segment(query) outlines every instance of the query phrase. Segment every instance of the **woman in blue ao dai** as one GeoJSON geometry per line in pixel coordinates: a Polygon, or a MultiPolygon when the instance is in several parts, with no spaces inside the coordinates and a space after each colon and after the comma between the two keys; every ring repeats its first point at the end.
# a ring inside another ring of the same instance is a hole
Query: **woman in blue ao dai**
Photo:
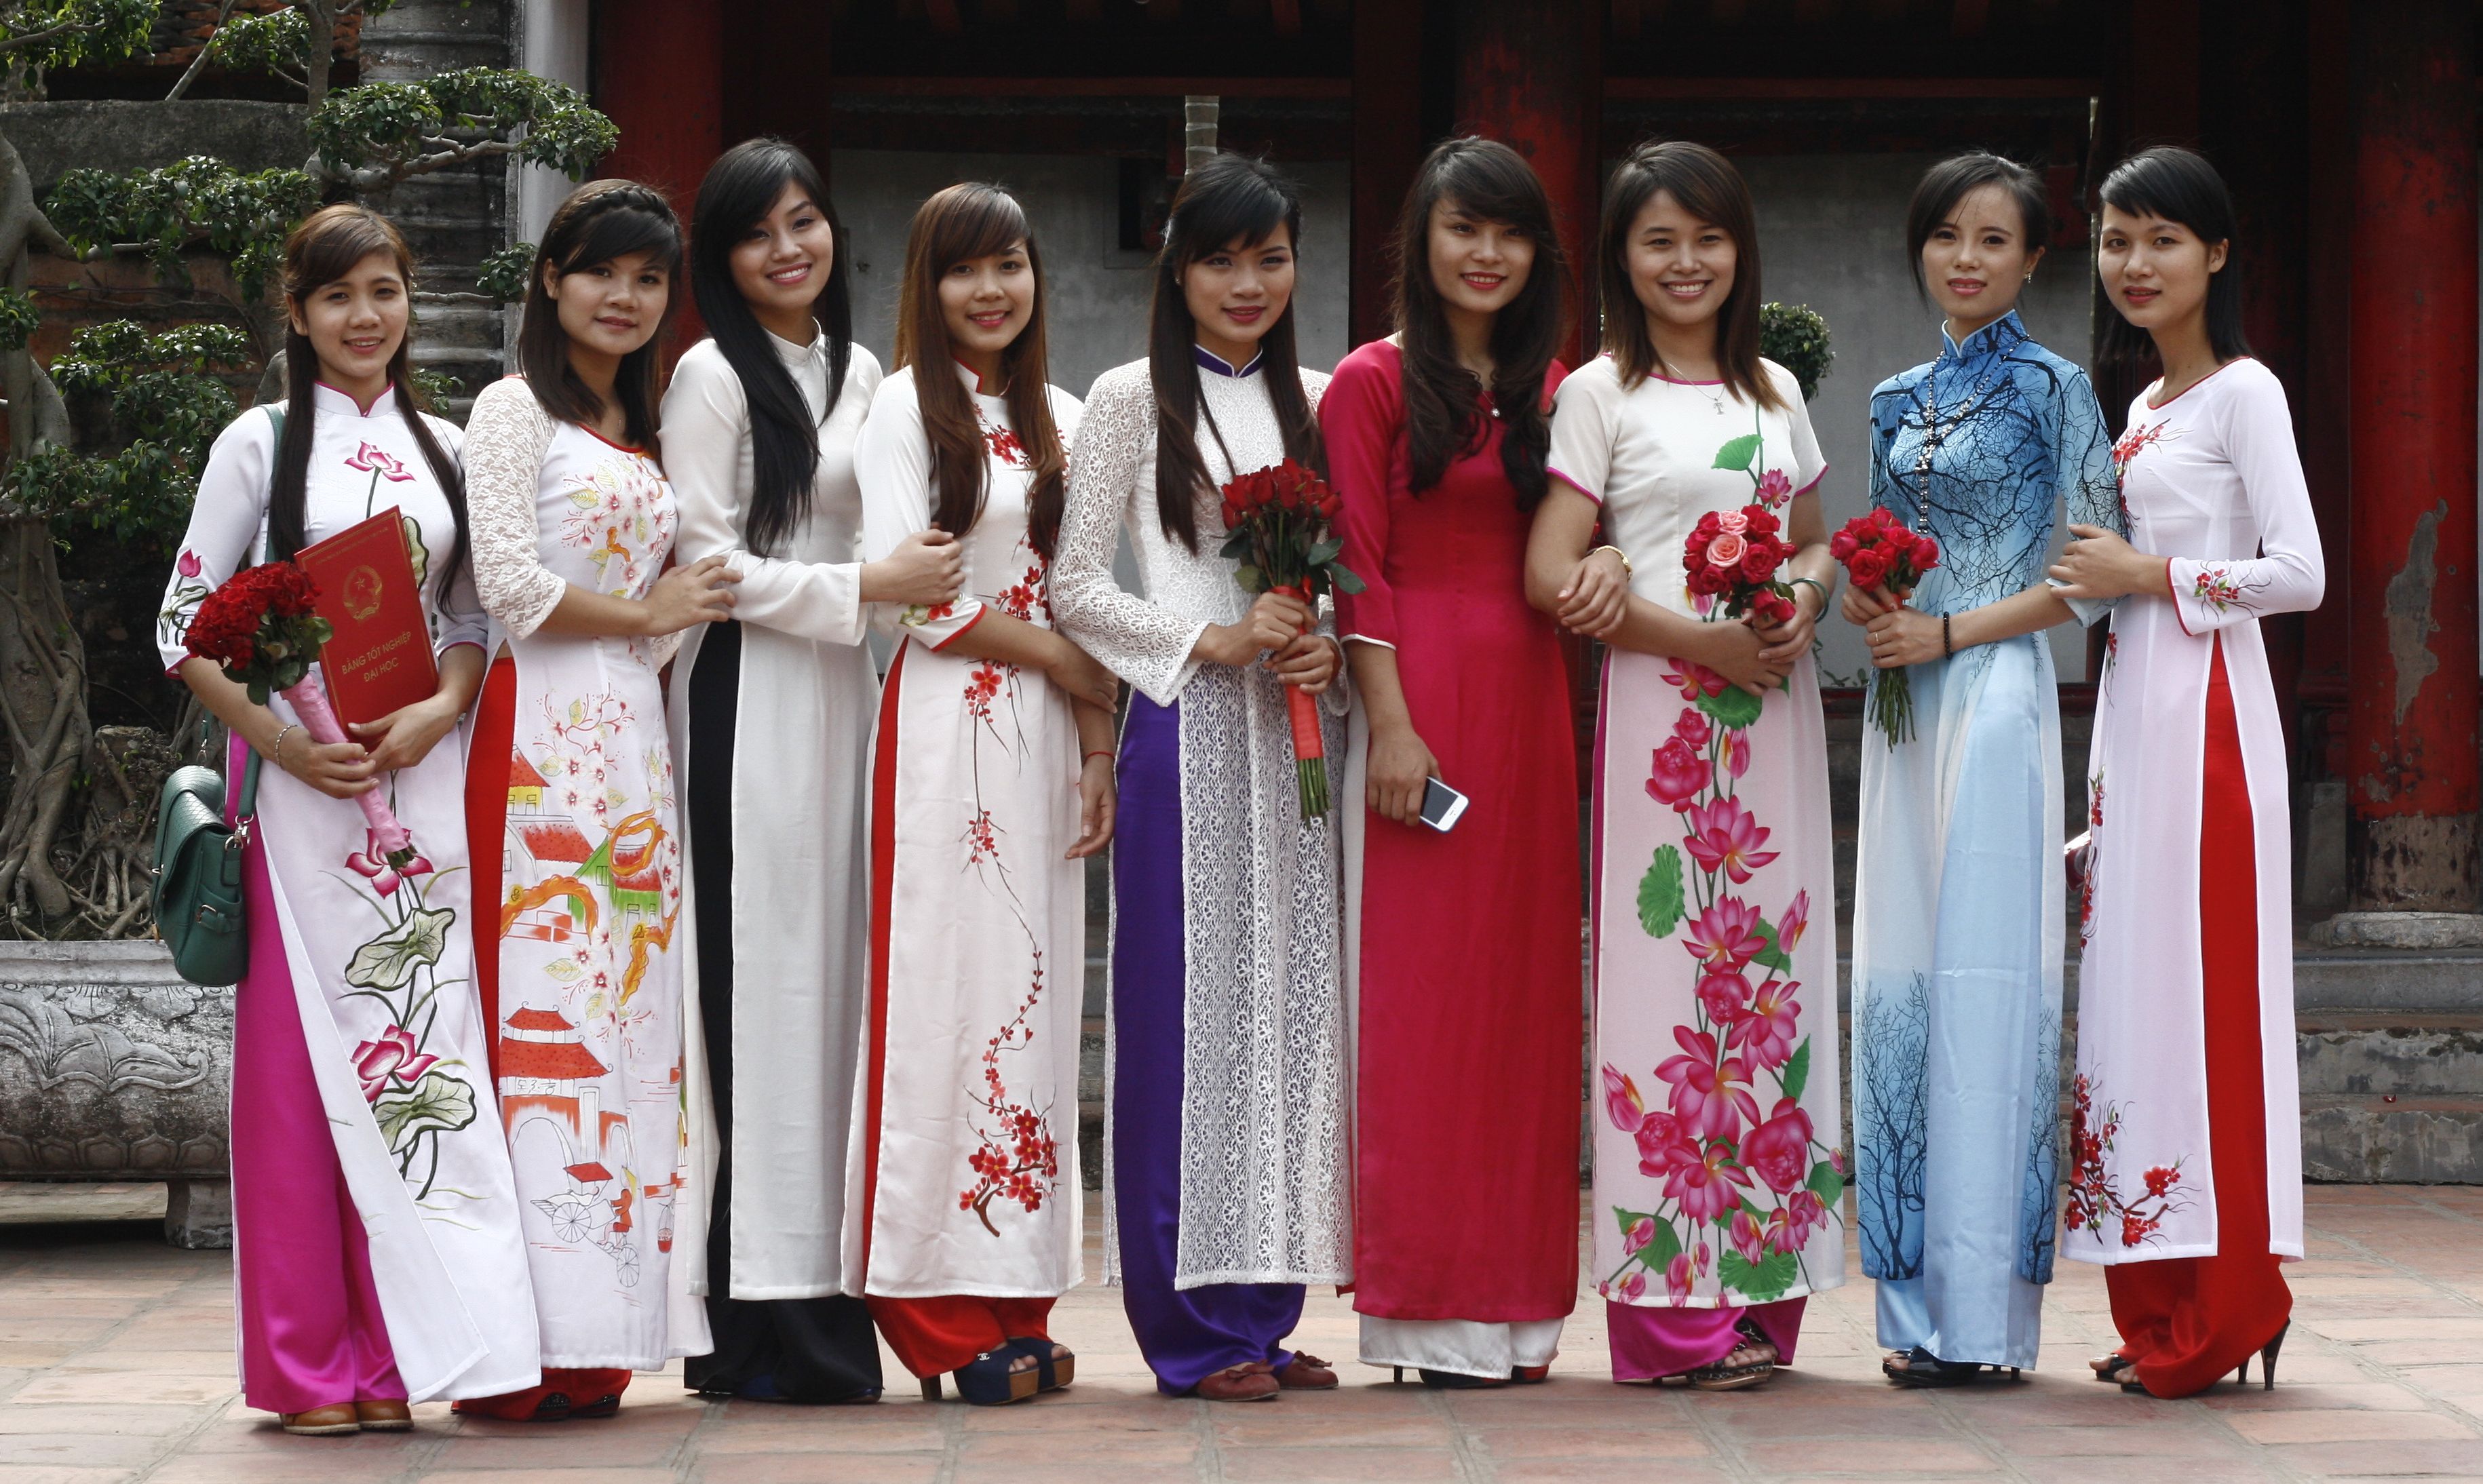
{"type": "Polygon", "coordinates": [[[1845,616],[1867,626],[1875,667],[1908,674],[1914,711],[1910,739],[1865,729],[1854,944],[1855,1184],[1866,1274],[1877,1281],[1878,1332],[1890,1380],[1912,1386],[1948,1385],[2036,1364],[2042,1287],[2051,1278],[2057,1178],[2057,1097],[2065,926],[2059,725],[2053,659],[2042,631],[2071,616],[2092,623],[2108,605],[2062,601],[2042,578],[2062,503],[2069,521],[2122,529],[2107,433],[2086,374],[2029,337],[2013,305],[2039,262],[2050,225],[2040,181],[2020,166],[1987,154],[1965,154],[1933,168],[1916,192],[1908,225],[1924,282],[1947,314],[1941,355],[1879,385],[1872,398],[1872,500],[1937,540],[1941,558],[1902,608],[1874,588],[1847,592],[1845,616]]]}

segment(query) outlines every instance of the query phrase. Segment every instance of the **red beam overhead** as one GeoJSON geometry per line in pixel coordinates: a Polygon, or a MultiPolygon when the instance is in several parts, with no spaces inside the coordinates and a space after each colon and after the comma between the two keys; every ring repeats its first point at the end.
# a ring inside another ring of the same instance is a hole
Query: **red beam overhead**
{"type": "Polygon", "coordinates": [[[827,81],[829,90],[840,94],[887,94],[930,97],[1179,97],[1195,94],[1240,97],[1301,99],[1344,99],[1354,96],[1355,81],[1346,77],[1239,77],[1154,76],[1109,77],[976,76],[834,76],[827,81]]]}
{"type": "Polygon", "coordinates": [[[1868,78],[1673,77],[1606,76],[1601,85],[1604,96],[1617,100],[1781,100],[2051,99],[2092,97],[2101,90],[2101,79],[2087,77],[1972,77],[1868,78]]]}

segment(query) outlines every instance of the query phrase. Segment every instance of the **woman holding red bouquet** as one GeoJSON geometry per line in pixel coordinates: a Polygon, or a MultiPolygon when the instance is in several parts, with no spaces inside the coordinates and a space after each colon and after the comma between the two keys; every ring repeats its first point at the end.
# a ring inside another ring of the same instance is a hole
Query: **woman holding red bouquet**
{"type": "Polygon", "coordinates": [[[1854,579],[1842,601],[1846,619],[1868,627],[1878,703],[1903,682],[1911,734],[1865,728],[1852,982],[1856,1183],[1865,1274],[1874,1278],[1884,1373],[1903,1386],[1951,1386],[2037,1364],[2042,1297],[2054,1261],[2064,921],[2060,741],[2052,650],[2042,631],[2073,616],[2091,623],[2108,604],[2062,600],[2042,577],[2057,518],[2119,530],[2108,437],[2085,373],[2027,336],[2015,305],[2042,260],[2051,223],[2040,175],[1989,153],[1965,153],[1932,168],[1916,190],[1907,235],[1920,281],[1944,313],[1942,354],[1880,384],[1872,397],[1872,512],[1839,533],[1833,547],[1854,579]]]}
{"type": "Polygon", "coordinates": [[[1809,645],[1833,574],[1814,487],[1825,470],[1797,382],[1758,355],[1760,266],[1751,201],[1738,171],[1705,146],[1669,142],[1633,150],[1609,182],[1598,254],[1606,353],[1561,384],[1548,460],[1554,485],[1534,519],[1528,587],[1536,605],[1611,645],[1597,727],[1593,871],[1595,955],[1594,1280],[1608,1309],[1615,1380],[1684,1379],[1709,1390],[1757,1385],[1792,1357],[1805,1295],[1843,1281],[1832,878],[1825,735],[1809,645]],[[1611,545],[1590,551],[1599,520],[1611,545]]]}
{"type": "Polygon", "coordinates": [[[156,632],[166,663],[232,731],[228,797],[239,797],[246,758],[260,764],[244,868],[249,967],[237,992],[230,1129],[241,1372],[248,1404],[279,1414],[286,1432],[331,1435],[411,1427],[408,1401],[490,1394],[535,1381],[539,1359],[518,1198],[485,1072],[489,1029],[472,994],[469,884],[455,730],[482,680],[486,622],[471,584],[458,430],[422,411],[409,374],[412,257],[393,225],[360,206],[331,205],[286,239],[281,278],[289,319],[287,397],[248,411],[222,433],[205,466],[156,632]],[[353,729],[353,740],[319,742],[280,694],[258,704],[203,651],[242,659],[259,607],[305,610],[311,589],[291,557],[392,507],[406,525],[440,679],[432,698],[353,729]],[[356,800],[376,790],[412,837],[410,857],[384,849],[356,800]],[[243,621],[209,633],[227,599],[241,599],[243,621]]]}
{"type": "Polygon", "coordinates": [[[1127,826],[1114,849],[1107,1273],[1123,1284],[1130,1321],[1161,1391],[1240,1402],[1338,1384],[1325,1362],[1283,1347],[1300,1316],[1304,1285],[1350,1281],[1348,1027],[1340,984],[1336,813],[1304,817],[1286,687],[1324,696],[1324,752],[1342,754],[1337,645],[1305,602],[1270,592],[1251,598],[1226,555],[1221,490],[1232,479],[1291,460],[1316,467],[1322,455],[1316,413],[1327,378],[1296,369],[1292,304],[1300,210],[1294,184],[1262,161],[1225,153],[1191,171],[1175,198],[1156,275],[1148,358],[1099,376],[1078,435],[1053,592],[1062,630],[1134,685],[1119,762],[1127,826]],[[1115,544],[1128,532],[1146,596],[1126,592],[1111,574],[1115,544]]]}
{"type": "Polygon", "coordinates": [[[1522,157],[1503,144],[1467,137],[1438,146],[1419,172],[1399,225],[1398,333],[1358,348],[1338,366],[1321,413],[1343,505],[1343,561],[1367,586],[1337,600],[1357,693],[1345,787],[1348,976],[1357,1012],[1355,1293],[1365,1364],[1416,1368],[1431,1387],[1493,1386],[1543,1378],[1577,1293],[1578,876],[1574,744],[1559,625],[1527,604],[1525,552],[1533,511],[1545,495],[1550,394],[1565,369],[1552,358],[1566,332],[1565,269],[1545,190],[1522,157]],[[1435,777],[1468,796],[1469,808],[1447,835],[1421,822],[1427,781],[1435,777]],[[1459,1151],[1458,1198],[1443,1203],[1435,1156],[1442,1147],[1459,1151]]]}

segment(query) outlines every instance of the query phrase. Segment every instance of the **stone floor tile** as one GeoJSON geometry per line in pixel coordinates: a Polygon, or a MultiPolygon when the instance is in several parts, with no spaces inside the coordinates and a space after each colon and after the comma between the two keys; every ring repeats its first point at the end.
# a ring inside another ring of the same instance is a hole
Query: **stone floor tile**
{"type": "Polygon", "coordinates": [[[2470,1440],[2374,1440],[2361,1442],[2306,1444],[2271,1447],[2273,1458],[2307,1474],[2329,1475],[2348,1472],[2380,1475],[2413,1475],[2475,1472],[2483,1461],[2483,1448],[2470,1440]]]}
{"type": "Polygon", "coordinates": [[[1250,1448],[1227,1447],[1219,1450],[1223,1478],[1233,1484],[1430,1484],[1463,1478],[1455,1458],[1448,1449],[1357,1447],[1250,1448]]]}
{"type": "MultiPolygon", "coordinates": [[[[709,1457],[704,1453],[690,1477],[699,1484],[934,1484],[942,1467],[942,1455],[858,1454],[814,1450],[796,1452],[734,1454],[709,1457]]],[[[467,1479],[471,1475],[441,1475],[445,1479],[467,1479]]]]}
{"type": "Polygon", "coordinates": [[[1535,1428],[1484,1429],[1469,1434],[1472,1445],[1496,1463],[1541,1458],[1663,1459],[1668,1460],[1712,1458],[1716,1454],[1701,1433],[1690,1428],[1654,1428],[1623,1425],[1598,1428],[1535,1428]]]}
{"type": "Polygon", "coordinates": [[[1809,1438],[1745,1443],[1740,1450],[1743,1461],[1764,1477],[1819,1472],[1912,1475],[1956,1474],[1989,1477],[1997,1471],[1989,1455],[1965,1442],[1935,1435],[1903,1440],[1886,1439],[1809,1438]]]}
{"type": "Polygon", "coordinates": [[[162,1439],[143,1434],[99,1434],[82,1431],[0,1434],[0,1464],[28,1464],[57,1466],[140,1467],[157,1458],[163,1451],[162,1439]]]}
{"type": "Polygon", "coordinates": [[[212,1415],[207,1407],[186,1408],[133,1404],[0,1404],[0,1436],[53,1432],[120,1435],[164,1436],[189,1429],[212,1415]]]}
{"type": "Polygon", "coordinates": [[[2355,1442],[2376,1440],[2466,1439],[2483,1448],[2483,1435],[2473,1426],[2453,1418],[2430,1412],[2398,1412],[2320,1410],[2237,1412],[2228,1418],[2229,1425],[2245,1440],[2267,1444],[2355,1442]]]}
{"type": "Polygon", "coordinates": [[[138,1471],[105,1466],[86,1467],[80,1466],[18,1465],[0,1464],[0,1484],[133,1484],[140,1476],[138,1471]]]}

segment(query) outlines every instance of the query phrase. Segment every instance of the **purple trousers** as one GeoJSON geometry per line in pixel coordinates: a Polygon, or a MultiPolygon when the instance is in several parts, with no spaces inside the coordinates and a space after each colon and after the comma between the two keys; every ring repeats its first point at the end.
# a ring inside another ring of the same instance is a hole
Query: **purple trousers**
{"type": "Polygon", "coordinates": [[[1746,1316],[1775,1344],[1784,1364],[1792,1363],[1807,1297],[1754,1306],[1700,1309],[1635,1306],[1606,1302],[1613,1376],[1615,1381],[1646,1381],[1675,1375],[1720,1362],[1741,1343],[1736,1323],[1746,1316]]]}
{"type": "Polygon", "coordinates": [[[1298,1325],[1305,1296],[1301,1285],[1229,1284],[1175,1288],[1180,1213],[1186,994],[1179,711],[1133,695],[1118,761],[1119,810],[1112,863],[1115,899],[1113,960],[1113,1190],[1125,1309],[1143,1356],[1166,1394],[1186,1393],[1210,1375],[1239,1365],[1268,1364],[1280,1369],[1293,1359],[1279,1344],[1298,1325]]]}
{"type": "Polygon", "coordinates": [[[253,1408],[287,1414],[359,1400],[403,1400],[409,1393],[397,1372],[370,1268],[365,1234],[335,1153],[301,1023],[260,834],[254,830],[245,863],[250,967],[237,991],[229,1135],[240,1348],[246,1401],[253,1408]]]}

